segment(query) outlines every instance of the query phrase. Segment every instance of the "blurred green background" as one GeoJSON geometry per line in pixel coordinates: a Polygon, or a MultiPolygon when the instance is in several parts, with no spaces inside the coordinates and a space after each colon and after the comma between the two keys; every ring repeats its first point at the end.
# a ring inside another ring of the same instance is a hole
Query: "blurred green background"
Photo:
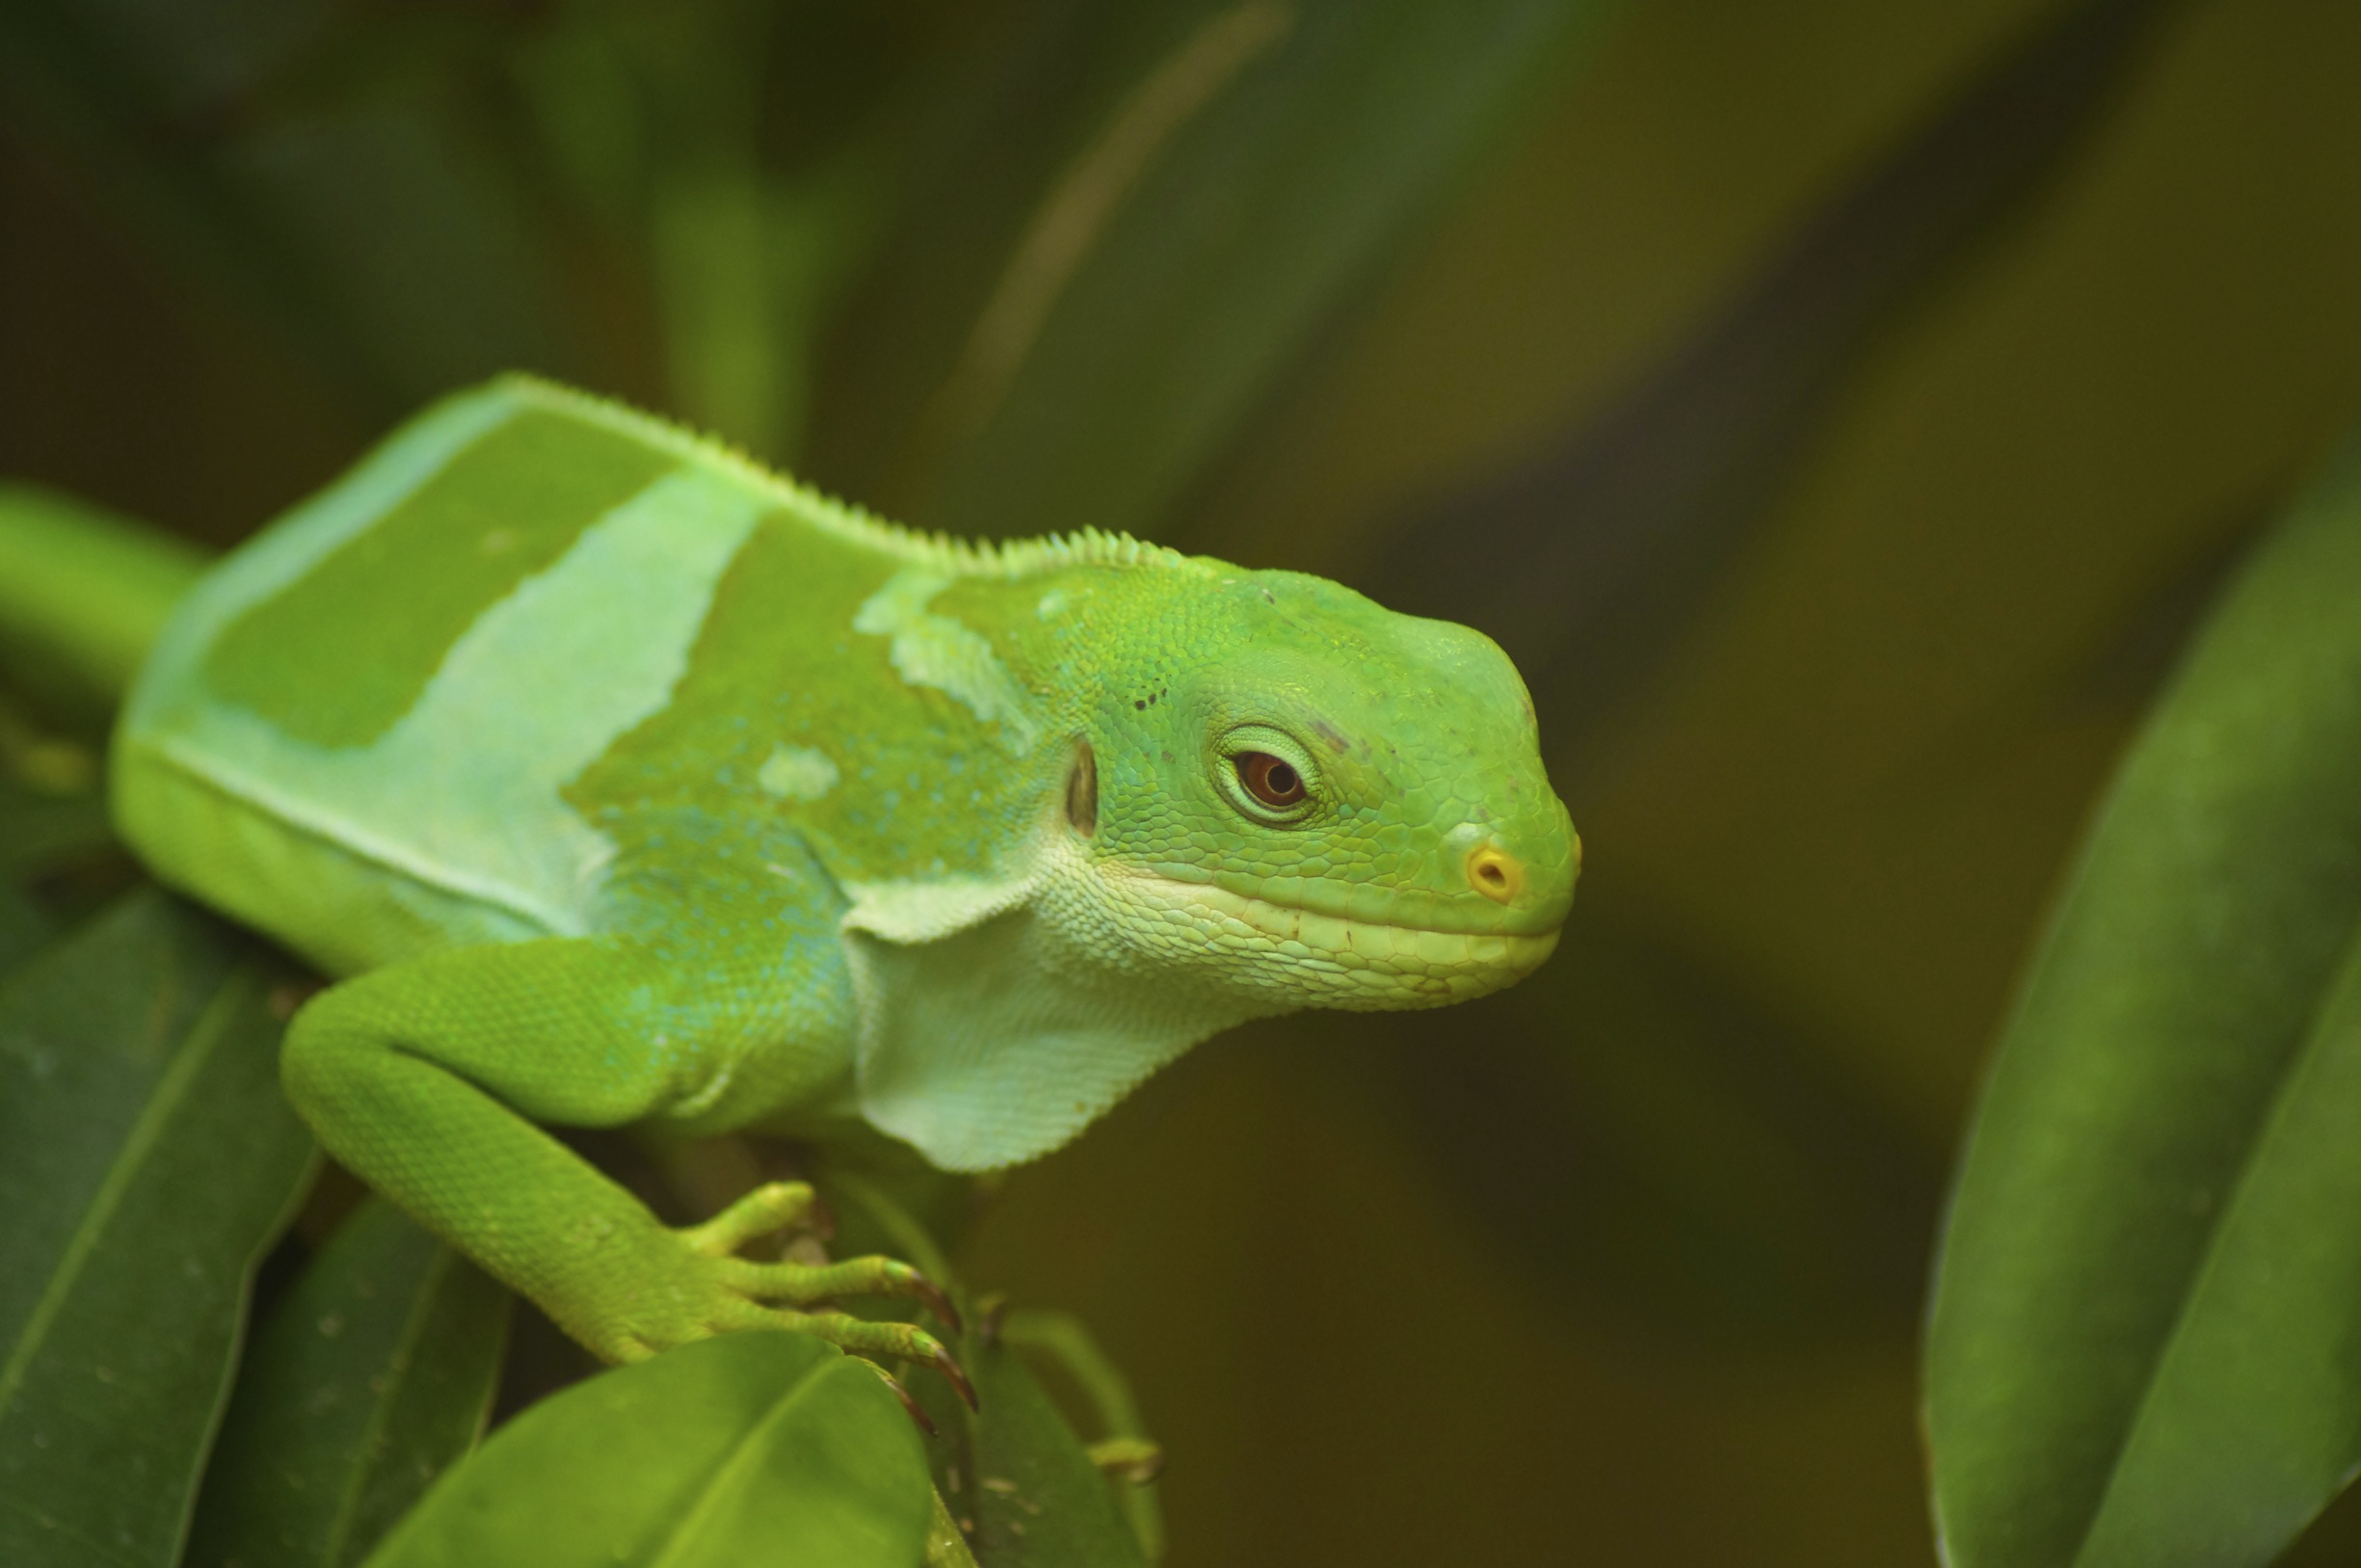
{"type": "MultiPolygon", "coordinates": [[[[0,466],[225,545],[329,477],[417,401],[511,364],[550,372],[714,428],[823,486],[921,527],[999,534],[1107,525],[1255,565],[1305,569],[1491,631],[1520,659],[1589,855],[1561,956],[1519,991],[1438,1015],[1284,1021],[1203,1046],[1069,1151],[1014,1176],[966,1250],[970,1282],[1081,1312],[1131,1377],[1163,1442],[1173,1563],[1929,1563],[1912,1363],[1940,1194],[1983,1057],[2090,802],[2223,571],[2361,409],[2361,11],[2313,0],[1545,3],[788,4],[704,0],[16,0],[0,11],[0,466]]],[[[2317,1525],[2298,1558],[2351,1561],[2361,1522],[2348,1506],[2317,1525]]]]}

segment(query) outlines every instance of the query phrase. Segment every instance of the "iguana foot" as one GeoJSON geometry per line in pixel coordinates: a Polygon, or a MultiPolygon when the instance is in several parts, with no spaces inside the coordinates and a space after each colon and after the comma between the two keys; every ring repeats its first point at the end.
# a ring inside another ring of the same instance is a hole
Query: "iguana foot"
{"type": "Polygon", "coordinates": [[[882,1256],[867,1256],[821,1265],[787,1262],[757,1262],[733,1256],[751,1241],[801,1227],[820,1213],[818,1199],[809,1183],[777,1182],[753,1189],[715,1218],[679,1233],[694,1251],[724,1262],[724,1277],[753,1298],[804,1305],[843,1295],[881,1294],[915,1299],[954,1334],[961,1332],[961,1319],[946,1294],[911,1264],[882,1256]]]}
{"type": "Polygon", "coordinates": [[[719,1215],[700,1225],[655,1233],[669,1263],[652,1257],[638,1289],[614,1289],[621,1281],[606,1279],[589,1323],[570,1314],[570,1330],[608,1361],[641,1361],[680,1342],[747,1328],[809,1333],[858,1356],[926,1364],[942,1374],[972,1408],[976,1397],[966,1374],[938,1339],[910,1323],[864,1320],[839,1312],[798,1310],[809,1304],[850,1294],[886,1294],[917,1300],[956,1333],[960,1321],[944,1293],[914,1266],[876,1255],[827,1264],[758,1262],[734,1255],[751,1242],[801,1227],[815,1212],[817,1199],[806,1183],[770,1183],[748,1193],[719,1215]]]}
{"type": "Polygon", "coordinates": [[[905,1323],[869,1321],[839,1313],[799,1314],[782,1312],[777,1316],[801,1319],[788,1325],[829,1341],[851,1353],[872,1359],[903,1360],[929,1365],[944,1378],[971,1410],[978,1407],[977,1395],[965,1371],[941,1343],[923,1331],[905,1323]]]}

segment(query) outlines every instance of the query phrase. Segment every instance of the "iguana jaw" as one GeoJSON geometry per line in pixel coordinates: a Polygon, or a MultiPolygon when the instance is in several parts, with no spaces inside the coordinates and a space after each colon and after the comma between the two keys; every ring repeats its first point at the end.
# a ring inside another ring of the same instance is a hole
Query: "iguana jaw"
{"type": "Polygon", "coordinates": [[[1248,991],[1291,995],[1292,1004],[1377,1010],[1442,1005],[1499,990],[1532,972],[1554,949],[1558,934],[1518,935],[1437,930],[1336,917],[1105,861],[1094,867],[1103,916],[1115,919],[1127,947],[1165,962],[1248,991]]]}

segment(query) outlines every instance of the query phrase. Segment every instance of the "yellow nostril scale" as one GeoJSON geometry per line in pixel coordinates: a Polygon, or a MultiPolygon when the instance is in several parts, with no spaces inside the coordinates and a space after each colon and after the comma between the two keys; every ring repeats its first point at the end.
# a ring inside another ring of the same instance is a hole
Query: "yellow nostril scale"
{"type": "Polygon", "coordinates": [[[1504,905],[1514,899],[1523,889],[1525,878],[1524,868],[1516,859],[1495,847],[1483,846],[1471,853],[1467,863],[1467,874],[1472,887],[1481,894],[1504,905]]]}

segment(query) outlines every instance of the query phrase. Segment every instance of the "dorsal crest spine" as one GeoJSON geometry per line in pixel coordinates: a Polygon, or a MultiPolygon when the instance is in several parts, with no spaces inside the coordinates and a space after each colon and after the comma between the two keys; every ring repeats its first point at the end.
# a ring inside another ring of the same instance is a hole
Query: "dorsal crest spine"
{"type": "Polygon", "coordinates": [[[596,420],[681,454],[684,458],[728,471],[756,489],[773,493],[814,524],[896,555],[914,566],[960,576],[1016,580],[1070,568],[1090,566],[1173,571],[1195,576],[1214,575],[1218,564],[1118,532],[1088,528],[1064,534],[1008,541],[971,540],[938,532],[924,533],[889,521],[776,471],[724,440],[595,394],[583,392],[520,371],[501,376],[496,386],[515,398],[596,420]]]}

